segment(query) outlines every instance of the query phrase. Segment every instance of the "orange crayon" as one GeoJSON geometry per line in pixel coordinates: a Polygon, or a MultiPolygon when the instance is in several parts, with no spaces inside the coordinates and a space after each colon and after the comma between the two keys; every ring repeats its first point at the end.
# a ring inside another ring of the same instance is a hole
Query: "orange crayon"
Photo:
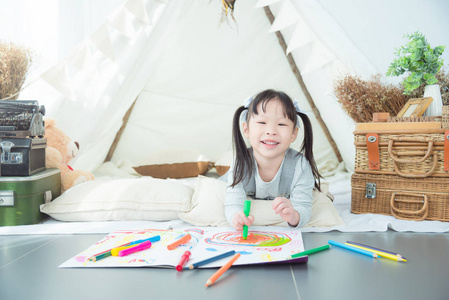
{"type": "Polygon", "coordinates": [[[176,248],[178,246],[182,244],[184,244],[191,240],[191,235],[187,233],[187,234],[182,237],[173,243],[167,246],[168,251],[169,250],[172,250],[176,248]]]}
{"type": "Polygon", "coordinates": [[[231,260],[230,260],[224,265],[215,273],[208,279],[205,286],[207,287],[211,285],[226,271],[230,268],[233,264],[241,255],[240,253],[236,253],[232,258],[231,260]]]}

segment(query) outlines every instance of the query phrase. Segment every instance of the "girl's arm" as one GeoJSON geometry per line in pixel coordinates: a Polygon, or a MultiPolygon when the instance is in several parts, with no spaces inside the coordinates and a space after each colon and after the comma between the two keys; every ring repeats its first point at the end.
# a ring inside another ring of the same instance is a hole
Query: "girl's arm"
{"type": "Polygon", "coordinates": [[[241,182],[234,187],[230,187],[233,181],[233,167],[232,165],[227,174],[227,185],[225,199],[224,203],[225,213],[226,218],[229,224],[232,225],[232,220],[234,216],[237,212],[243,212],[243,206],[246,199],[246,193],[241,182]]]}
{"type": "Polygon", "coordinates": [[[294,209],[299,213],[300,217],[299,224],[295,227],[297,228],[301,227],[305,225],[310,221],[312,208],[312,193],[314,186],[314,179],[311,167],[309,163],[305,157],[301,157],[298,161],[295,170],[295,174],[292,183],[292,187],[290,196],[290,200],[292,204],[294,209]]]}

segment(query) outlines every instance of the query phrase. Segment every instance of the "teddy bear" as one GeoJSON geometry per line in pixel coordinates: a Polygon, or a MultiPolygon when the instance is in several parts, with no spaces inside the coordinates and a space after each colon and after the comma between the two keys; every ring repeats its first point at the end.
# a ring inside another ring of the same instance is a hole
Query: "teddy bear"
{"type": "Polygon", "coordinates": [[[47,140],[46,157],[46,168],[58,168],[61,172],[61,191],[63,192],[71,187],[86,181],[94,180],[94,175],[88,171],[80,170],[73,170],[68,163],[78,154],[79,148],[79,144],[71,140],[61,129],[57,128],[53,119],[46,119],[45,124],[45,134],[44,136],[47,140]]]}

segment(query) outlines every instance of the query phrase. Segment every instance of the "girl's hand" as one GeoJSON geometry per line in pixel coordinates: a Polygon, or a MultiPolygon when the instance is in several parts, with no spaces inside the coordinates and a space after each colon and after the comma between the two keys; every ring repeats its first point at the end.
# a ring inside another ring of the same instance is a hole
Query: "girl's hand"
{"type": "Polygon", "coordinates": [[[284,221],[288,222],[290,225],[294,227],[298,225],[300,218],[299,213],[294,209],[292,204],[290,200],[284,197],[278,197],[273,200],[272,207],[275,213],[280,215],[284,221]]]}
{"type": "Polygon", "coordinates": [[[251,215],[250,214],[247,218],[243,211],[236,212],[232,220],[232,225],[236,231],[242,231],[243,229],[243,225],[245,225],[250,226],[254,221],[254,217],[251,215]]]}

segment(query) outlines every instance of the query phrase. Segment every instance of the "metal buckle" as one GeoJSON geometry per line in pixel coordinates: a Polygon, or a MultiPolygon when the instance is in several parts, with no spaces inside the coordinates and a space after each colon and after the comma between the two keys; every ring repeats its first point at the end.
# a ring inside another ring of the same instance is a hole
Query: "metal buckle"
{"type": "Polygon", "coordinates": [[[4,164],[22,164],[23,162],[23,154],[19,152],[11,152],[11,148],[15,146],[12,142],[8,141],[4,141],[0,143],[0,148],[3,150],[1,156],[1,163],[4,164]]]}
{"type": "Polygon", "coordinates": [[[376,141],[378,139],[374,136],[369,136],[368,139],[368,141],[372,143],[376,141]]]}
{"type": "Polygon", "coordinates": [[[375,198],[376,196],[376,184],[374,183],[366,183],[366,193],[365,198],[375,198]]]}

